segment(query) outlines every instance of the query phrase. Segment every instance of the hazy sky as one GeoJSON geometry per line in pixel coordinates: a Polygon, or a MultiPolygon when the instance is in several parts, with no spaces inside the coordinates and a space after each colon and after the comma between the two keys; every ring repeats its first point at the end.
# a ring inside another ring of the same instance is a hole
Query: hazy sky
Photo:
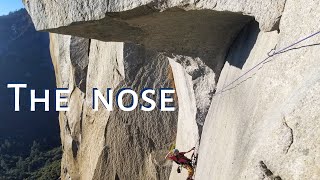
{"type": "Polygon", "coordinates": [[[3,15],[5,15],[12,11],[19,10],[17,9],[23,8],[22,0],[0,0],[0,16],[3,15]]]}

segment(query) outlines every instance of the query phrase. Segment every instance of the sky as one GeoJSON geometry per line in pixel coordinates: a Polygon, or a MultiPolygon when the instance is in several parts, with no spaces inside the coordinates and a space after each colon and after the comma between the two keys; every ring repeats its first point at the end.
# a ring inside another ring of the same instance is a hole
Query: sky
{"type": "Polygon", "coordinates": [[[22,3],[22,0],[0,0],[0,16],[3,15],[5,15],[12,11],[14,11],[24,7],[22,3]]]}

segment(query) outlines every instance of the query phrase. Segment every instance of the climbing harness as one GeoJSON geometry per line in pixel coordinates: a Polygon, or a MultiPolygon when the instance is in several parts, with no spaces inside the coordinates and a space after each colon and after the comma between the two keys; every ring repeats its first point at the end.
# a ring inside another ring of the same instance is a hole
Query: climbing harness
{"type": "Polygon", "coordinates": [[[266,63],[267,61],[267,60],[276,55],[284,52],[288,50],[292,47],[300,43],[317,35],[320,34],[320,31],[317,32],[312,34],[302,39],[297,41],[286,47],[281,49],[278,51],[275,50],[275,48],[270,51],[271,52],[267,53],[268,57],[267,57],[254,66],[244,73],[234,80],[227,84],[227,85],[222,87],[222,89],[215,93],[214,96],[219,95],[217,94],[222,94],[227,88],[239,80],[247,74],[256,68],[260,65],[266,63]]]}

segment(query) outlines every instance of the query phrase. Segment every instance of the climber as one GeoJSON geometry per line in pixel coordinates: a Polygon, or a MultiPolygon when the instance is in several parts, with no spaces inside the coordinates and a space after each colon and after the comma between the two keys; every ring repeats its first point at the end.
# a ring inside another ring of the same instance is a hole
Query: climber
{"type": "MultiPolygon", "coordinates": [[[[168,152],[168,153],[165,158],[171,160],[175,162],[179,165],[180,165],[184,168],[187,169],[188,173],[188,177],[187,180],[194,180],[192,179],[194,172],[194,167],[192,165],[192,161],[184,155],[186,154],[196,149],[195,148],[194,146],[192,149],[186,152],[179,152],[179,150],[178,149],[174,149],[173,151],[168,152]]],[[[179,166],[177,170],[178,173],[180,173],[180,166],[179,166]]]]}

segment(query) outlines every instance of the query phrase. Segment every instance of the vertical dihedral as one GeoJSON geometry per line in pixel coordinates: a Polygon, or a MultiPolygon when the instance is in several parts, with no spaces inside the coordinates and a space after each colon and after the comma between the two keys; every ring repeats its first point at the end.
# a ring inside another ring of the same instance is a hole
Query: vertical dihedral
{"type": "MultiPolygon", "coordinates": [[[[122,112],[115,106],[112,112],[106,111],[100,103],[100,110],[95,113],[92,109],[92,89],[97,88],[104,93],[107,88],[112,88],[115,92],[121,88],[131,88],[137,92],[144,88],[151,88],[158,89],[162,87],[170,87],[174,83],[172,77],[168,73],[170,66],[166,57],[154,51],[145,50],[142,46],[131,44],[104,42],[92,40],[89,44],[89,40],[70,36],[51,34],[51,51],[56,72],[57,84],[58,88],[69,88],[71,92],[68,103],[70,112],[60,112],[60,120],[61,136],[64,152],[62,162],[61,179],[96,179],[107,179],[116,176],[121,179],[161,179],[168,179],[171,166],[166,164],[162,156],[175,138],[176,134],[177,112],[162,112],[158,109],[150,112],[143,112],[138,108],[131,112],[122,112]],[[131,169],[125,172],[121,169],[131,169]],[[86,86],[83,90],[84,82],[86,86]],[[125,160],[132,159],[132,161],[125,160]]],[[[130,98],[125,96],[123,101],[128,102],[130,98]]],[[[159,97],[158,93],[153,98],[159,97]]],[[[160,100],[156,99],[158,105],[160,100]]]]}
{"type": "MultiPolygon", "coordinates": [[[[195,95],[193,87],[192,77],[186,72],[183,66],[173,60],[169,59],[170,64],[173,71],[173,75],[175,80],[175,84],[177,96],[179,100],[179,104],[178,121],[177,127],[176,148],[182,151],[186,151],[192,147],[195,146],[199,139],[199,134],[197,122],[196,123],[197,105],[195,95]]],[[[176,173],[177,166],[178,165],[174,164],[171,172],[170,179],[175,180],[187,175],[185,171],[183,171],[183,176],[176,173]]]]}
{"type": "Polygon", "coordinates": [[[70,111],[66,112],[60,112],[59,120],[60,122],[61,136],[62,146],[64,151],[61,169],[61,175],[63,179],[67,179],[69,177],[76,178],[80,178],[79,169],[79,160],[82,158],[79,154],[82,138],[81,140],[82,131],[83,109],[85,97],[85,91],[88,61],[89,41],[88,39],[55,34],[50,34],[50,47],[52,59],[55,69],[57,88],[68,88],[71,92],[68,98],[68,106],[70,107],[70,111]]]}
{"type": "MultiPolygon", "coordinates": [[[[168,179],[170,174],[171,166],[166,164],[163,155],[174,140],[176,135],[177,111],[173,112],[162,112],[158,107],[154,110],[149,112],[142,111],[138,106],[134,111],[127,112],[121,111],[118,107],[114,107],[114,111],[110,112],[105,128],[104,135],[105,144],[103,150],[100,154],[98,162],[95,168],[93,179],[112,179],[116,176],[120,179],[140,179],[144,180],[155,179],[168,179]]],[[[151,88],[155,89],[157,94],[151,97],[159,104],[159,88],[168,87],[173,83],[168,75],[169,63],[165,56],[156,52],[145,49],[141,46],[133,44],[124,44],[123,49],[123,58],[114,59],[116,64],[123,64],[124,72],[124,77],[129,77],[123,79],[114,90],[116,92],[122,88],[130,88],[137,92],[145,88],[151,88]]],[[[130,96],[125,96],[123,99],[127,105],[131,100],[130,96]]],[[[139,104],[144,103],[140,99],[139,104]]],[[[114,72],[118,73],[119,69],[114,72]]]]}
{"type": "Polygon", "coordinates": [[[70,112],[60,112],[59,118],[60,126],[60,130],[63,153],[61,168],[61,175],[62,179],[68,179],[68,177],[79,177],[78,171],[79,171],[76,160],[77,152],[75,152],[75,145],[77,145],[79,141],[78,137],[79,133],[78,129],[79,125],[79,109],[82,103],[72,103],[78,101],[79,102],[83,101],[83,97],[81,97],[81,92],[77,90],[74,84],[74,76],[70,56],[70,42],[71,36],[60,35],[56,34],[50,34],[50,48],[52,60],[55,68],[56,80],[58,88],[69,88],[73,93],[68,96],[69,102],[68,101],[69,106],[76,105],[76,107],[72,108],[70,112]]]}
{"type": "MultiPolygon", "coordinates": [[[[105,109],[99,101],[99,111],[93,111],[92,106],[92,100],[93,96],[92,92],[93,88],[96,88],[102,92],[105,97],[107,88],[115,89],[124,78],[123,73],[119,73],[123,71],[122,63],[123,59],[123,43],[103,42],[95,40],[91,40],[88,70],[87,77],[87,83],[86,90],[87,88],[85,103],[83,113],[82,136],[82,142],[80,151],[81,157],[79,167],[81,174],[81,178],[86,179],[93,179],[96,169],[99,164],[99,159],[106,145],[105,142],[105,129],[108,122],[109,122],[110,112],[105,109]]],[[[108,169],[108,167],[104,167],[103,169],[108,169]]],[[[112,135],[117,137],[117,134],[112,135]]],[[[113,101],[114,105],[115,101],[113,101]]]]}
{"type": "Polygon", "coordinates": [[[89,56],[90,50],[89,52],[90,44],[90,39],[81,38],[72,36],[70,42],[70,56],[71,62],[73,69],[75,81],[75,85],[83,92],[85,93],[86,91],[86,81],[87,71],[89,60],[89,56]]]}

